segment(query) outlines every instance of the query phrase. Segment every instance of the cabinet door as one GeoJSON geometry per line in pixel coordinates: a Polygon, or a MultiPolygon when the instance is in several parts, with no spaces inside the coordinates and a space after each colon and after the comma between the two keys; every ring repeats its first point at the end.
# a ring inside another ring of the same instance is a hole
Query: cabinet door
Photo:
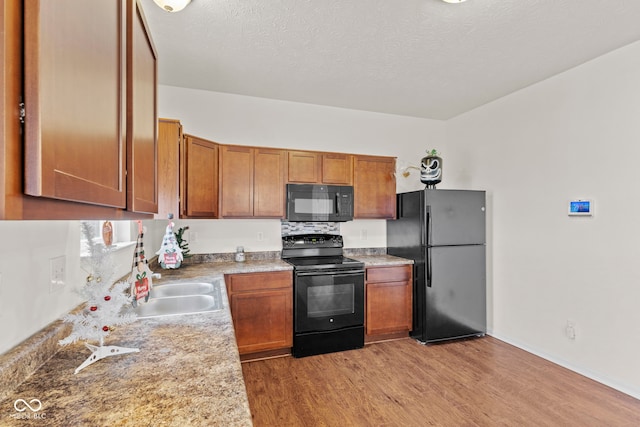
{"type": "Polygon", "coordinates": [[[387,334],[412,330],[412,266],[394,266],[392,267],[367,268],[366,301],[366,335],[387,334]]]}
{"type": "Polygon", "coordinates": [[[288,172],[287,181],[293,183],[319,183],[321,178],[321,158],[319,153],[303,151],[288,151],[288,172]]]}
{"type": "Polygon", "coordinates": [[[367,302],[366,307],[367,313],[366,330],[367,334],[371,334],[390,333],[404,330],[408,331],[412,328],[411,307],[411,287],[410,282],[389,282],[385,283],[371,283],[367,284],[367,302]]]}
{"type": "Polygon", "coordinates": [[[353,156],[348,154],[332,153],[322,154],[322,182],[326,184],[343,185],[352,185],[353,181],[353,156]]]}
{"type": "Polygon", "coordinates": [[[22,136],[21,127],[16,112],[18,104],[22,101],[22,6],[21,2],[2,0],[0,4],[2,11],[0,15],[0,103],[0,155],[2,164],[0,174],[0,220],[22,218],[22,178],[23,172],[22,165],[23,157],[22,136]]]}
{"type": "Polygon", "coordinates": [[[157,160],[157,115],[156,111],[157,65],[157,56],[140,4],[135,0],[127,0],[128,17],[127,22],[127,146],[128,150],[127,161],[127,192],[128,196],[127,205],[128,209],[137,212],[154,213],[158,211],[157,160]]]}
{"type": "Polygon", "coordinates": [[[373,218],[388,219],[395,218],[395,196],[396,192],[395,173],[395,158],[385,157],[363,156],[356,156],[354,162],[354,218],[373,218]]]}
{"type": "Polygon", "coordinates": [[[253,216],[254,190],[253,184],[254,166],[254,149],[250,147],[238,146],[221,146],[220,151],[220,195],[221,217],[225,217],[229,218],[236,217],[244,218],[253,216]]]}
{"type": "Polygon", "coordinates": [[[292,290],[291,288],[268,291],[232,294],[230,300],[231,309],[238,347],[240,354],[291,347],[293,338],[292,311],[292,290]]]}
{"type": "Polygon", "coordinates": [[[177,219],[180,215],[180,162],[180,150],[182,135],[182,126],[178,120],[166,119],[159,119],[158,126],[158,170],[162,172],[158,174],[158,212],[155,216],[156,219],[167,219],[171,213],[177,219]]]}
{"type": "Polygon", "coordinates": [[[291,271],[279,271],[275,272],[236,274],[225,275],[225,282],[230,301],[230,307],[240,355],[264,351],[286,349],[292,347],[293,333],[293,280],[291,271]]]}
{"type": "Polygon", "coordinates": [[[253,213],[254,217],[268,217],[283,218],[285,207],[285,184],[286,150],[256,148],[255,152],[254,193],[254,206],[253,213]]]}
{"type": "Polygon", "coordinates": [[[125,62],[125,12],[124,1],[105,1],[67,0],[45,1],[32,0],[24,2],[24,51],[25,128],[25,194],[122,208],[126,206],[125,165],[125,115],[126,111],[125,62]]]}
{"type": "Polygon", "coordinates": [[[218,211],[218,145],[213,142],[194,137],[189,135],[185,135],[185,145],[184,149],[185,155],[184,165],[185,173],[185,212],[188,217],[216,218],[218,211]]]}

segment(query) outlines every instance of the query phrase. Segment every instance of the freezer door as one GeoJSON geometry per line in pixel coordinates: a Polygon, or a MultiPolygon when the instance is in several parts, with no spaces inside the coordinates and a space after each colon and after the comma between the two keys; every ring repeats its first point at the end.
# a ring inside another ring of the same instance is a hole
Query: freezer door
{"type": "Polygon", "coordinates": [[[485,192],[468,190],[446,190],[426,189],[425,194],[425,213],[426,219],[427,245],[431,246],[450,245],[479,244],[485,243],[486,224],[485,219],[485,192]]]}
{"type": "Polygon", "coordinates": [[[486,278],[485,245],[471,245],[467,246],[449,246],[427,248],[426,273],[426,315],[424,332],[425,342],[431,342],[484,334],[486,330],[486,278]]]}

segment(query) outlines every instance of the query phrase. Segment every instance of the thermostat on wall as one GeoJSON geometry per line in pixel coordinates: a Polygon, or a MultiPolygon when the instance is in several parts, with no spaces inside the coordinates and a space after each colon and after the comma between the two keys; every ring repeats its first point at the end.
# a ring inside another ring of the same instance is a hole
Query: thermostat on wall
{"type": "Polygon", "coordinates": [[[569,202],[568,211],[568,215],[573,216],[592,216],[594,207],[593,205],[593,201],[588,199],[581,199],[579,200],[573,200],[569,202]]]}

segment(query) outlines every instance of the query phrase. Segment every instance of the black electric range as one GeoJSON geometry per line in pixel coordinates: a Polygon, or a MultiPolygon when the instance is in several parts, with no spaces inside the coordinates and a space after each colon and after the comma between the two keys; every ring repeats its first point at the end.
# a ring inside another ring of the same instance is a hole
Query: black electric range
{"type": "Polygon", "coordinates": [[[294,357],[301,357],[364,347],[364,263],[347,257],[343,256],[343,238],[339,235],[306,234],[302,235],[283,237],[282,259],[294,266],[294,335],[292,353],[294,357]]]}

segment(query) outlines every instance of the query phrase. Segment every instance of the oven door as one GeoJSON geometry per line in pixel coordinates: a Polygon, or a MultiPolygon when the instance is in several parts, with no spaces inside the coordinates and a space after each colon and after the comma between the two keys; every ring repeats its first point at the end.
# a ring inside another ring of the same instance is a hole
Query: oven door
{"type": "Polygon", "coordinates": [[[331,270],[330,271],[296,272],[294,283],[295,294],[294,309],[294,327],[296,333],[302,333],[318,331],[327,331],[354,326],[362,326],[364,322],[364,270],[347,271],[331,270]]]}

